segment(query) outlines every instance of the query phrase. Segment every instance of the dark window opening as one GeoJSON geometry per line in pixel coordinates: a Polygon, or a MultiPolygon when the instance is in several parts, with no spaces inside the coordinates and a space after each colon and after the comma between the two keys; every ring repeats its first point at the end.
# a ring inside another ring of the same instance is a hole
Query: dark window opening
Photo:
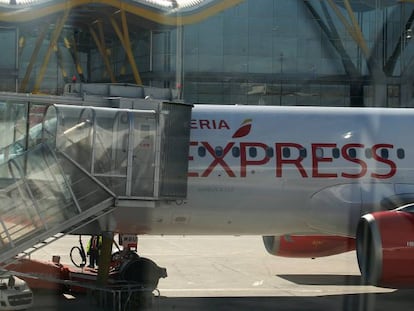
{"type": "Polygon", "coordinates": [[[315,150],[315,154],[316,158],[323,158],[324,154],[323,149],[321,148],[316,148],[315,150]]]}
{"type": "Polygon", "coordinates": [[[205,157],[206,153],[206,148],[201,146],[199,147],[198,148],[198,153],[199,157],[205,157]]]}
{"type": "Polygon", "coordinates": [[[348,155],[351,157],[349,158],[355,159],[357,155],[356,149],[352,148],[351,148],[349,149],[348,150],[348,155]]]}
{"type": "Polygon", "coordinates": [[[332,151],[332,154],[333,158],[338,159],[340,156],[340,150],[338,148],[334,148],[332,151]]]}
{"type": "Polygon", "coordinates": [[[251,147],[250,149],[249,147],[249,153],[250,157],[255,158],[257,155],[257,149],[255,147],[251,147]]]}
{"type": "Polygon", "coordinates": [[[240,156],[240,148],[238,147],[233,147],[232,149],[232,153],[233,157],[237,157],[236,158],[240,156]]]}
{"type": "Polygon", "coordinates": [[[272,158],[274,156],[274,152],[273,148],[269,147],[266,149],[266,156],[270,158],[272,158]]]}
{"type": "Polygon", "coordinates": [[[397,149],[397,157],[400,159],[404,159],[405,157],[405,150],[401,148],[397,149]]]}

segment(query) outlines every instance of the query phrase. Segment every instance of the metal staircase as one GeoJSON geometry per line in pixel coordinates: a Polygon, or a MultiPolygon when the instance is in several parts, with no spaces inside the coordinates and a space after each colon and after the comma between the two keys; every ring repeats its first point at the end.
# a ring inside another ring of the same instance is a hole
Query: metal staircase
{"type": "Polygon", "coordinates": [[[41,144],[31,150],[8,161],[0,166],[3,187],[0,191],[0,262],[5,263],[15,260],[15,256],[26,256],[44,246],[98,218],[114,209],[114,200],[115,196],[98,181],[77,167],[62,155],[58,157],[46,144],[41,144]]]}

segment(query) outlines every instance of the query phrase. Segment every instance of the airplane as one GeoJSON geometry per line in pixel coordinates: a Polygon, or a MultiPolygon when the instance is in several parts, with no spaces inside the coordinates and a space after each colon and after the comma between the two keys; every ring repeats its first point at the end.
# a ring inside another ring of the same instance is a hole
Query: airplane
{"type": "MultiPolygon", "coordinates": [[[[312,258],[337,254],[356,249],[358,262],[365,283],[397,288],[414,286],[414,270],[411,264],[414,254],[414,205],[414,174],[412,162],[414,151],[409,137],[413,127],[414,110],[385,108],[294,107],[221,105],[194,105],[191,114],[188,156],[188,175],[187,194],[184,199],[160,201],[154,206],[141,206],[125,205],[117,207],[107,218],[112,231],[141,235],[261,235],[267,252],[276,256],[312,258]]],[[[138,148],[151,150],[153,142],[147,136],[139,138],[138,148]]],[[[96,229],[88,225],[78,230],[78,234],[94,234],[96,229]]],[[[72,129],[82,128],[87,122],[83,121],[72,129]]],[[[76,130],[67,130],[62,135],[69,135],[76,130]]],[[[151,127],[145,124],[147,134],[151,132],[151,127]]],[[[148,177],[144,168],[140,175],[148,177]]],[[[135,160],[143,160],[145,156],[135,160]]]]}
{"type": "Polygon", "coordinates": [[[138,208],[134,213],[135,217],[121,208],[114,212],[118,231],[160,235],[176,234],[185,235],[261,235],[267,251],[274,255],[289,257],[318,257],[336,254],[356,248],[362,275],[371,284],[393,286],[410,286],[414,284],[414,271],[410,264],[414,254],[414,220],[411,206],[401,207],[414,201],[414,174],[412,161],[414,151],[407,137],[411,131],[414,111],[410,109],[243,106],[195,105],[192,110],[187,199],[162,204],[157,208],[138,208]]]}
{"type": "Polygon", "coordinates": [[[158,233],[203,234],[262,234],[266,250],[272,254],[290,257],[315,257],[335,254],[350,250],[356,245],[358,260],[362,275],[368,283],[396,287],[413,285],[413,271],[410,264],[414,254],[413,232],[414,228],[413,207],[407,204],[414,201],[413,151],[407,139],[414,113],[411,109],[300,107],[205,106],[200,105],[193,108],[189,164],[189,183],[188,200],[176,208],[176,215],[186,215],[188,220],[183,226],[153,224],[150,230],[158,233]]]}

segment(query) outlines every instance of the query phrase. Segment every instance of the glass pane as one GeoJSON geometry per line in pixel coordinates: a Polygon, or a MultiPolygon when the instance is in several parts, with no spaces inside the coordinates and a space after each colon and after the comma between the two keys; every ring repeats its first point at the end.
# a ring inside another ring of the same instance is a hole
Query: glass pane
{"type": "Polygon", "coordinates": [[[154,184],[155,156],[155,140],[156,130],[155,119],[148,117],[149,118],[140,117],[136,113],[134,121],[134,141],[133,148],[132,171],[132,196],[153,196],[154,184]]]}

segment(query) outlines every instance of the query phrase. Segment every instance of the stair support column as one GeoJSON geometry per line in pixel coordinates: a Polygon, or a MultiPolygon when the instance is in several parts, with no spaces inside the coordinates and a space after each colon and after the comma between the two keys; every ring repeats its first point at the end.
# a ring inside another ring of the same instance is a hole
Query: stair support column
{"type": "Polygon", "coordinates": [[[108,231],[104,232],[102,232],[102,243],[101,250],[99,258],[98,274],[97,279],[97,285],[100,286],[104,286],[108,283],[110,265],[111,261],[112,249],[113,240],[114,236],[114,232],[108,231]]]}

